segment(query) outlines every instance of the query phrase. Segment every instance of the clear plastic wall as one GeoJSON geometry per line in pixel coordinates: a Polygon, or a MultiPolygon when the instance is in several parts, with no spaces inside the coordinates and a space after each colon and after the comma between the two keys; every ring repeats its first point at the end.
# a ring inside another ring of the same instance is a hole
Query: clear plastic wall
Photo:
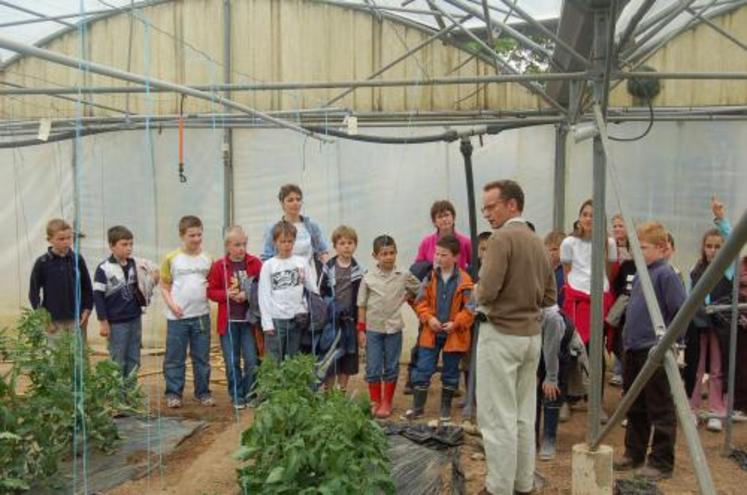
{"type": "MultiPolygon", "coordinates": [[[[155,130],[96,135],[81,139],[75,157],[73,141],[0,151],[0,191],[6,200],[0,216],[4,234],[0,239],[0,319],[9,325],[27,303],[28,278],[34,259],[46,249],[45,226],[47,220],[58,215],[73,220],[75,212],[74,198],[78,190],[82,252],[91,270],[108,255],[106,228],[120,223],[134,231],[136,255],[157,260],[179,245],[177,222],[183,214],[199,214],[205,225],[205,249],[215,257],[221,256],[224,207],[223,133],[220,129],[186,130],[185,141],[186,183],[180,183],[177,172],[177,138],[175,130],[155,130]]],[[[330,145],[286,131],[234,129],[234,219],[248,231],[250,252],[259,252],[265,226],[281,217],[277,194],[280,185],[293,181],[304,190],[304,212],[319,222],[328,236],[338,224],[354,226],[359,233],[358,259],[371,266],[371,242],[375,236],[387,232],[399,242],[399,264],[406,267],[413,261],[420,239],[433,230],[428,211],[434,199],[449,199],[456,205],[458,230],[468,232],[466,186],[459,142],[403,145],[370,144],[338,139],[330,145]]],[[[711,225],[710,198],[714,194],[725,201],[732,221],[747,205],[747,196],[739,190],[746,184],[747,124],[736,122],[684,123],[656,123],[650,134],[641,141],[614,144],[613,150],[625,197],[635,221],[656,218],[672,231],[678,244],[675,262],[687,272],[698,255],[700,236],[711,225]]],[[[491,180],[511,177],[522,184],[526,193],[525,217],[534,222],[540,235],[552,229],[555,135],[552,125],[472,139],[476,194],[479,208],[482,185],[491,180]]],[[[566,228],[570,228],[579,204],[591,195],[591,142],[574,143],[569,137],[567,153],[566,228]]],[[[149,346],[162,346],[165,322],[159,299],[146,315],[144,341],[149,346]]],[[[439,129],[391,128],[374,131],[381,135],[410,136],[443,132],[439,129]]],[[[634,136],[643,129],[643,125],[610,126],[611,135],[634,136]]],[[[618,211],[610,183],[607,208],[610,216],[618,211]]],[[[479,219],[478,230],[488,229],[486,221],[479,219]]],[[[98,333],[95,325],[88,331],[95,339],[98,333]]]]}

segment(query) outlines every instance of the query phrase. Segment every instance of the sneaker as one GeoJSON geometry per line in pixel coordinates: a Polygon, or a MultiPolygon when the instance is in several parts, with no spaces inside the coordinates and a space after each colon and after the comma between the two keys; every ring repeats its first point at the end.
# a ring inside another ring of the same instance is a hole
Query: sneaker
{"type": "Polygon", "coordinates": [[[552,441],[543,439],[543,441],[539,453],[539,459],[543,461],[548,461],[554,459],[556,455],[556,449],[555,440],[552,441]]]}
{"type": "Polygon", "coordinates": [[[734,410],[732,416],[732,421],[737,422],[743,422],[747,421],[747,415],[743,412],[739,410],[734,410]]]}
{"type": "Polygon", "coordinates": [[[566,422],[570,419],[571,413],[571,409],[568,403],[564,401],[560,408],[559,413],[559,422],[566,422]]]}
{"type": "Polygon", "coordinates": [[[627,456],[623,456],[613,462],[613,469],[616,471],[627,471],[638,468],[643,465],[643,461],[636,461],[631,458],[627,456]]]}
{"type": "Polygon", "coordinates": [[[202,406],[207,407],[212,407],[216,405],[215,401],[211,395],[207,395],[198,399],[198,401],[202,406]]]}
{"type": "Polygon", "coordinates": [[[239,401],[233,402],[233,408],[236,410],[242,410],[246,408],[247,406],[246,400],[242,399],[237,400],[239,401]]]}
{"type": "Polygon", "coordinates": [[[665,471],[653,466],[647,464],[647,465],[638,470],[636,474],[641,477],[646,479],[650,481],[658,481],[664,479],[668,479],[672,477],[672,470],[665,471]]]}
{"type": "Polygon", "coordinates": [[[722,422],[720,418],[715,417],[711,417],[707,422],[707,430],[714,432],[721,432],[723,428],[722,422]]]}
{"type": "Polygon", "coordinates": [[[183,404],[182,399],[176,396],[171,396],[167,398],[166,403],[167,407],[172,409],[177,408],[181,408],[183,404]]]}
{"type": "Polygon", "coordinates": [[[609,417],[606,412],[602,409],[600,410],[599,419],[601,424],[604,425],[609,421],[609,417]]]}
{"type": "Polygon", "coordinates": [[[610,385],[620,387],[618,386],[622,386],[623,382],[623,378],[620,374],[615,374],[610,378],[609,383],[610,385]]]}

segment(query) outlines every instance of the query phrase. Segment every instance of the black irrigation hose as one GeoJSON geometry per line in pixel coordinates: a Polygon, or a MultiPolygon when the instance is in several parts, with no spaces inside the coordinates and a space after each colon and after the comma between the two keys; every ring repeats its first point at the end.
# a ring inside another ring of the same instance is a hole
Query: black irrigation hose
{"type": "Polygon", "coordinates": [[[325,134],[336,137],[358,141],[382,144],[419,144],[435,142],[453,142],[463,137],[487,134],[498,134],[503,131],[508,130],[539,125],[546,125],[548,122],[519,122],[507,124],[495,124],[476,129],[474,128],[467,131],[459,132],[455,130],[449,130],[439,134],[405,138],[384,136],[368,135],[364,134],[352,135],[342,131],[322,126],[301,126],[306,129],[321,134],[325,134]]]}
{"type": "Polygon", "coordinates": [[[636,137],[630,138],[624,138],[616,137],[609,135],[607,137],[611,140],[621,142],[630,142],[639,140],[643,138],[648,135],[652,128],[654,124],[655,119],[654,114],[652,103],[650,97],[647,101],[649,112],[650,117],[648,126],[644,132],[640,135],[636,137]]]}
{"type": "Polygon", "coordinates": [[[125,128],[106,128],[104,129],[83,129],[79,131],[67,131],[52,135],[45,141],[36,138],[24,140],[10,141],[0,141],[0,149],[27,147],[72,139],[76,138],[76,136],[84,137],[85,136],[111,132],[117,131],[130,130],[125,128]]]}
{"type": "MultiPolygon", "coordinates": [[[[370,135],[363,134],[353,135],[335,129],[322,126],[302,126],[307,130],[340,138],[372,143],[387,144],[421,144],[435,142],[453,142],[465,136],[473,136],[487,134],[497,134],[505,130],[541,125],[546,125],[548,122],[519,122],[506,124],[497,124],[474,128],[464,131],[449,130],[439,134],[406,138],[370,135]]],[[[52,135],[45,141],[36,138],[23,140],[9,141],[0,141],[0,149],[27,147],[55,142],[98,134],[121,131],[141,130],[141,127],[124,128],[120,127],[110,128],[83,129],[79,131],[67,131],[52,135]]]]}

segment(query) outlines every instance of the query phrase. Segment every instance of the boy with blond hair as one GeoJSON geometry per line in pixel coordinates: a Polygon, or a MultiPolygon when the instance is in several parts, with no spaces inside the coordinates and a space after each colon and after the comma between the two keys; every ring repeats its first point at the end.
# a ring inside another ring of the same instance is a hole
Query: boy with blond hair
{"type": "Polygon", "coordinates": [[[166,305],[167,327],[167,334],[164,364],[164,374],[166,382],[165,394],[168,408],[177,408],[182,406],[182,397],[185,384],[186,358],[188,347],[192,361],[194,377],[194,396],[204,406],[215,406],[209,387],[210,373],[209,351],[210,347],[210,308],[206,292],[207,286],[207,278],[212,262],[211,257],[202,251],[203,224],[197,216],[186,215],[180,219],[178,227],[182,243],[181,247],[167,254],[161,266],[161,293],[166,305]]]}
{"type": "Polygon", "coordinates": [[[218,303],[217,331],[219,336],[226,372],[228,391],[235,409],[244,409],[253,390],[257,361],[257,345],[250,316],[251,292],[257,290],[255,283],[259,279],[262,263],[259,259],[247,252],[247,235],[241,226],[227,227],[224,239],[226,256],[214,262],[209,273],[207,294],[209,299],[218,303]]]}
{"type": "Polygon", "coordinates": [[[48,338],[53,341],[61,334],[60,330],[69,331],[75,328],[78,319],[84,341],[86,337],[86,327],[93,305],[92,285],[86,263],[82,256],[73,251],[73,228],[64,220],[56,218],[49,221],[46,228],[47,240],[50,245],[46,253],[36,259],[30,276],[29,293],[30,304],[33,310],[43,306],[50,314],[53,324],[48,330],[48,338]]]}
{"type": "MultiPolygon", "coordinates": [[[[659,366],[631,407],[627,415],[628,423],[625,435],[625,454],[613,464],[615,469],[620,471],[632,469],[647,463],[637,474],[655,480],[671,477],[674,466],[674,449],[676,437],[676,417],[669,383],[663,366],[659,366]],[[647,455],[649,441],[652,447],[647,455]]],[[[667,232],[659,222],[648,222],[638,227],[640,245],[665,325],[669,325],[687,297],[679,278],[666,259],[667,232]]],[[[658,341],[646,304],[640,281],[638,277],[634,280],[626,313],[627,317],[623,331],[624,365],[623,390],[627,392],[645,364],[651,349],[658,341]]]]}

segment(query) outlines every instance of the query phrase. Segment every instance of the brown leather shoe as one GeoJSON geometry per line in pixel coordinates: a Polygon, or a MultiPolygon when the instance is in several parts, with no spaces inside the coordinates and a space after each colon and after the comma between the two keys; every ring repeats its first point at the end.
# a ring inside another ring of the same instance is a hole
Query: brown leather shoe
{"type": "Polygon", "coordinates": [[[637,475],[647,479],[651,481],[658,481],[664,479],[668,479],[672,477],[672,471],[665,471],[656,467],[647,464],[636,472],[637,475]]]}
{"type": "Polygon", "coordinates": [[[618,471],[628,471],[642,466],[644,462],[640,461],[636,461],[628,456],[623,456],[613,462],[613,470],[618,471]]]}

